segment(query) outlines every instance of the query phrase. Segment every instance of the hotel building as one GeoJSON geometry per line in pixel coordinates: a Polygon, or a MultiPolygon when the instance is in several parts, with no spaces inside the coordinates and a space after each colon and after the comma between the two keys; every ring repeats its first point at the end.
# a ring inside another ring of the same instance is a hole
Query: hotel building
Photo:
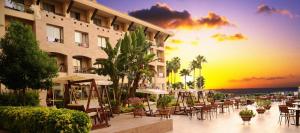
{"type": "Polygon", "coordinates": [[[10,2],[10,0],[0,0],[0,35],[2,38],[11,21],[17,20],[22,22],[31,26],[39,43],[41,49],[57,59],[57,64],[59,68],[59,76],[61,77],[74,74],[83,75],[91,75],[88,70],[92,67],[97,58],[106,58],[106,55],[100,47],[106,47],[106,40],[107,38],[112,45],[116,44],[119,39],[123,37],[125,33],[133,30],[138,26],[143,27],[148,40],[153,44],[150,51],[156,54],[157,60],[149,64],[157,71],[152,80],[152,87],[164,89],[166,86],[165,82],[166,78],[165,47],[164,43],[172,33],[149,23],[120,12],[113,10],[98,3],[94,0],[24,0],[19,3],[10,2]]]}

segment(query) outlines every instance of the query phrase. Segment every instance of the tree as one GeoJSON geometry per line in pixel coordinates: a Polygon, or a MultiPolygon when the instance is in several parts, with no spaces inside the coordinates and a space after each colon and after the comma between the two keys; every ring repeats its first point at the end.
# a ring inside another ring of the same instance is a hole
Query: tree
{"type": "Polygon", "coordinates": [[[193,88],[195,88],[196,78],[196,71],[198,64],[196,60],[193,60],[190,65],[190,68],[193,72],[193,88]]]}
{"type": "Polygon", "coordinates": [[[187,81],[187,86],[192,89],[194,89],[195,86],[193,85],[195,85],[193,81],[189,81],[188,83],[187,81]]]}
{"type": "Polygon", "coordinates": [[[105,58],[102,58],[96,59],[95,65],[99,65],[102,67],[98,68],[95,68],[95,72],[99,75],[108,75],[113,83],[112,85],[113,91],[113,97],[116,102],[117,106],[118,105],[120,104],[121,92],[122,92],[120,88],[119,87],[119,81],[122,76],[124,76],[125,66],[126,63],[124,62],[126,61],[120,53],[120,47],[122,43],[122,40],[120,40],[113,49],[112,45],[111,45],[108,40],[106,47],[101,47],[108,57],[104,59],[105,58]]]}
{"type": "Polygon", "coordinates": [[[196,83],[198,88],[203,88],[205,84],[205,80],[203,76],[197,78],[197,83],[196,83]]]}
{"type": "MultiPolygon", "coordinates": [[[[206,63],[207,61],[205,57],[200,55],[199,54],[196,58],[197,63],[197,67],[199,70],[199,77],[201,77],[202,63],[206,63]]],[[[200,85],[200,87],[201,87],[204,85],[200,85]]],[[[203,88],[199,88],[201,89],[203,88]]],[[[200,83],[201,83],[201,82],[200,81],[200,83]]]]}
{"type": "Polygon", "coordinates": [[[172,72],[174,69],[174,65],[172,61],[166,61],[166,71],[168,79],[167,84],[169,84],[167,85],[172,84],[172,72]],[[171,78],[171,83],[170,81],[171,78]],[[170,75],[170,79],[169,77],[170,75]]]}
{"type": "Polygon", "coordinates": [[[180,58],[178,57],[174,57],[172,60],[173,66],[174,75],[173,79],[174,77],[174,82],[173,83],[177,82],[176,81],[176,74],[180,68],[181,67],[180,58]]]}
{"type": "Polygon", "coordinates": [[[126,51],[128,56],[127,56],[129,60],[127,76],[128,80],[129,89],[129,96],[132,97],[134,96],[135,92],[138,87],[140,81],[144,75],[148,74],[151,69],[150,65],[148,64],[154,61],[155,54],[149,52],[150,48],[152,44],[146,40],[145,33],[144,35],[144,30],[140,27],[137,28],[137,29],[130,34],[130,38],[131,42],[126,47],[124,51],[126,51]]]}
{"type": "Polygon", "coordinates": [[[52,78],[57,77],[58,68],[55,59],[49,57],[47,53],[44,52],[39,49],[38,43],[32,31],[30,26],[25,25],[19,22],[12,22],[9,27],[3,39],[1,39],[0,44],[2,51],[0,54],[0,81],[9,89],[18,90],[22,90],[25,94],[26,88],[37,89],[48,89],[52,87],[52,78]]]}
{"type": "Polygon", "coordinates": [[[184,85],[185,90],[186,88],[186,76],[189,76],[190,72],[188,69],[183,69],[180,71],[180,75],[183,76],[184,76],[184,81],[185,79],[184,85]]]}

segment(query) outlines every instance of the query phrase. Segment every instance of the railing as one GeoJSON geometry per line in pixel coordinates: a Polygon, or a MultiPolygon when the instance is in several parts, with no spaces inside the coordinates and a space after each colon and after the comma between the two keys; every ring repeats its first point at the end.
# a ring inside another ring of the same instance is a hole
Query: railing
{"type": "Polygon", "coordinates": [[[88,48],[89,47],[88,43],[81,43],[75,42],[76,45],[80,47],[88,48]]]}
{"type": "Polygon", "coordinates": [[[48,42],[52,42],[63,43],[63,39],[55,38],[47,37],[48,42]]]}
{"type": "Polygon", "coordinates": [[[12,2],[9,0],[5,0],[5,7],[10,9],[22,12],[33,14],[35,12],[31,9],[29,9],[31,8],[26,6],[22,3],[12,2]]]}
{"type": "Polygon", "coordinates": [[[74,71],[72,72],[77,73],[90,73],[90,68],[85,67],[87,68],[83,68],[79,66],[74,66],[74,71]]]}

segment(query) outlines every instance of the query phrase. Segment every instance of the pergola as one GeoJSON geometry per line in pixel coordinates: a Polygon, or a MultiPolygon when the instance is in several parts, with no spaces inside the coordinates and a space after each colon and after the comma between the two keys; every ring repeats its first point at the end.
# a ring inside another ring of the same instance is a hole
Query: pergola
{"type": "Polygon", "coordinates": [[[60,77],[53,79],[54,83],[60,83],[64,84],[65,88],[64,95],[64,102],[67,107],[67,108],[79,110],[83,111],[87,113],[96,112],[97,114],[92,116],[94,119],[95,123],[93,126],[94,130],[96,128],[106,127],[109,126],[108,122],[107,113],[106,109],[102,106],[106,103],[103,103],[103,97],[106,96],[109,107],[110,112],[112,112],[111,109],[110,99],[109,98],[107,86],[111,85],[113,83],[110,81],[106,80],[102,77],[100,76],[88,75],[70,75],[68,76],[60,77]],[[75,95],[72,90],[72,86],[81,86],[83,85],[87,86],[88,84],[90,87],[88,94],[88,97],[86,105],[78,105],[78,106],[70,104],[72,100],[74,100],[77,105],[77,102],[75,96],[75,95]],[[95,107],[90,107],[92,96],[93,98],[93,91],[96,92],[96,96],[98,101],[98,105],[95,107]],[[97,87],[99,86],[104,86],[104,89],[100,89],[100,91],[97,87]],[[70,90],[71,92],[71,96],[74,96],[74,99],[70,98],[70,90]],[[104,118],[98,118],[100,117],[99,116],[104,118]]]}

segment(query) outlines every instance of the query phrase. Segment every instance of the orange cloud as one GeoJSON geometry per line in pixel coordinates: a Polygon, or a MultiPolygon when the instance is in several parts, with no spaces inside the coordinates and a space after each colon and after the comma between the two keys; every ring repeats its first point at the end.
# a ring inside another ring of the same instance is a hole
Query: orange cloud
{"type": "Polygon", "coordinates": [[[196,19],[193,19],[191,15],[188,11],[185,10],[181,11],[174,10],[168,5],[164,3],[156,3],[158,4],[154,5],[149,9],[143,9],[130,12],[129,11],[129,15],[136,17],[154,24],[158,25],[162,27],[171,29],[180,28],[192,28],[199,27],[216,28],[224,26],[231,26],[235,24],[230,23],[228,19],[213,12],[209,12],[207,16],[196,19]]]}
{"type": "Polygon", "coordinates": [[[287,16],[291,18],[294,18],[300,16],[295,14],[294,14],[289,11],[290,10],[284,9],[277,9],[273,7],[267,6],[269,5],[262,4],[258,6],[257,9],[257,13],[266,13],[271,15],[272,14],[278,14],[287,16]]]}
{"type": "Polygon", "coordinates": [[[247,39],[247,37],[240,33],[235,34],[233,35],[229,35],[223,34],[217,33],[219,34],[216,34],[212,36],[211,37],[217,40],[223,42],[221,41],[232,40],[243,40],[247,39]]]}

